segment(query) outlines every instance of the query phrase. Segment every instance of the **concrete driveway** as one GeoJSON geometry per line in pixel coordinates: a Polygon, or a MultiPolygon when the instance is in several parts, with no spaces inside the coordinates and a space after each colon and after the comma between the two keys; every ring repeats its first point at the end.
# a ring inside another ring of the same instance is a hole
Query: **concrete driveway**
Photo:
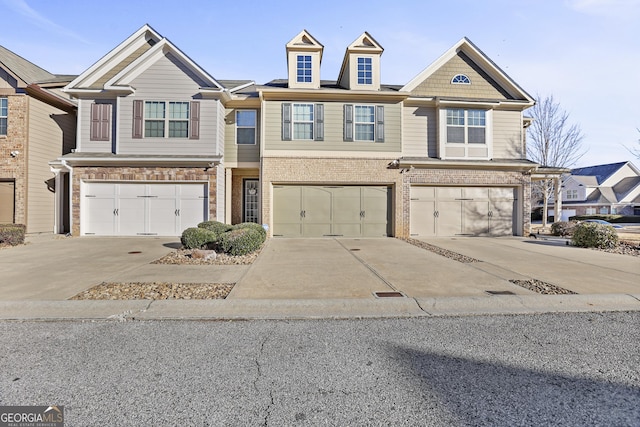
{"type": "Polygon", "coordinates": [[[157,281],[185,283],[237,283],[227,300],[307,300],[376,299],[375,292],[398,291],[411,298],[489,296],[488,291],[530,295],[534,293],[511,283],[510,279],[539,279],[582,294],[640,294],[640,259],[524,238],[463,238],[429,239],[428,243],[478,259],[477,263],[462,263],[393,238],[369,239],[270,239],[255,263],[250,266],[203,266],[150,264],[181,245],[176,238],[95,238],[50,238],[32,239],[28,245],[0,250],[0,300],[65,300],[90,287],[103,282],[150,282],[157,281]]]}

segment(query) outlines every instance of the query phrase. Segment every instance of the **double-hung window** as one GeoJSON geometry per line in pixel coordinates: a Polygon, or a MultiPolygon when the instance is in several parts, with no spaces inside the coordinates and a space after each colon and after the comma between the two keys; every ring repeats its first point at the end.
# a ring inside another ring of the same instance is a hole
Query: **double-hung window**
{"type": "Polygon", "coordinates": [[[363,85],[372,85],[372,58],[368,57],[357,57],[357,74],[358,84],[363,85]]]}
{"type": "Polygon", "coordinates": [[[314,140],[314,104],[293,104],[293,140],[314,140]]]}
{"type": "Polygon", "coordinates": [[[574,189],[569,189],[571,190],[567,190],[566,195],[566,199],[569,200],[574,200],[578,199],[578,190],[574,189]]]}
{"type": "Polygon", "coordinates": [[[144,108],[144,137],[149,138],[154,137],[185,138],[189,137],[189,118],[190,102],[145,101],[144,108]]]}
{"type": "Polygon", "coordinates": [[[246,144],[251,145],[256,143],[257,114],[256,110],[236,110],[236,143],[240,145],[246,144]]]}
{"type": "Polygon", "coordinates": [[[447,127],[446,142],[456,144],[486,144],[486,114],[485,110],[448,109],[446,112],[446,125],[447,127]]]}
{"type": "Polygon", "coordinates": [[[354,122],[355,128],[355,141],[374,141],[375,137],[375,106],[365,106],[357,105],[354,106],[355,112],[355,118],[354,122]]]}
{"type": "Polygon", "coordinates": [[[0,97],[0,135],[7,135],[8,119],[8,97],[0,97]]]}
{"type": "Polygon", "coordinates": [[[297,55],[297,82],[308,83],[312,83],[312,59],[311,55],[297,55]]]}

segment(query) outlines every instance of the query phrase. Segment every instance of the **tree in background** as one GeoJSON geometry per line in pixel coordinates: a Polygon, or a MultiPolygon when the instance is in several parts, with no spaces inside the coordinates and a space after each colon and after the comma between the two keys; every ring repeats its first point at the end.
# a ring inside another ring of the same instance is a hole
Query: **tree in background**
{"type": "MultiPolygon", "coordinates": [[[[639,138],[636,142],[638,146],[634,148],[625,147],[628,151],[638,159],[640,160],[640,140],[639,138]]],[[[640,128],[637,128],[638,132],[640,132],[640,128]]]]}
{"type": "MultiPolygon", "coordinates": [[[[549,167],[567,168],[572,166],[587,152],[582,145],[584,137],[579,125],[569,123],[569,114],[561,108],[559,103],[555,102],[553,95],[546,96],[543,100],[538,94],[538,101],[528,112],[534,120],[528,128],[527,151],[527,157],[542,166],[549,167]]],[[[555,191],[553,180],[549,179],[534,183],[532,193],[540,195],[543,201],[543,213],[542,217],[543,227],[547,226],[548,201],[555,191]]]]}

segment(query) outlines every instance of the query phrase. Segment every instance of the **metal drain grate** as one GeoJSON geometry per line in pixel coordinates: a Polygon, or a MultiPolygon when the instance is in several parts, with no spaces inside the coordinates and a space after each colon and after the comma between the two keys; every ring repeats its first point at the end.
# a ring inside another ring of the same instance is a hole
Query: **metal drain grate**
{"type": "Polygon", "coordinates": [[[352,248],[354,249],[350,249],[350,251],[360,251],[360,249],[358,248],[352,248]]]}
{"type": "Polygon", "coordinates": [[[143,252],[139,251],[132,251],[128,252],[128,254],[140,254],[143,252]]]}
{"type": "Polygon", "coordinates": [[[381,292],[374,292],[374,296],[378,298],[382,298],[405,297],[405,296],[402,292],[394,291],[383,291],[381,292]]]}
{"type": "Polygon", "coordinates": [[[486,290],[485,292],[492,295],[515,295],[515,293],[511,291],[502,291],[490,290],[486,290]]]}

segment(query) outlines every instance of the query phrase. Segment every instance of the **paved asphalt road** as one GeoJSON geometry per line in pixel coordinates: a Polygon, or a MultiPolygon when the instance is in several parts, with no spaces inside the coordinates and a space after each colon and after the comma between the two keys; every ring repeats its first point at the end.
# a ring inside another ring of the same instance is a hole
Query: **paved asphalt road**
{"type": "Polygon", "coordinates": [[[320,321],[197,321],[103,322],[0,322],[0,405],[65,405],[66,426],[245,426],[330,425],[523,426],[564,425],[640,426],[640,314],[636,312],[368,320],[320,321]]]}

